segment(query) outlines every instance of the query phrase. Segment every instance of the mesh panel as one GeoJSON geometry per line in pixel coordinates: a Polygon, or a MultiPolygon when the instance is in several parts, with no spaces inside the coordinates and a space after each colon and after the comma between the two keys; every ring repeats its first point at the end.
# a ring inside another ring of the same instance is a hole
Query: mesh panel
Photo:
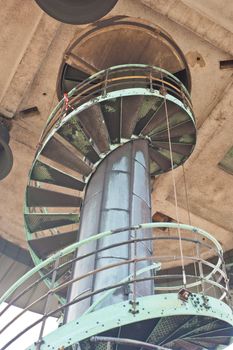
{"type": "Polygon", "coordinates": [[[113,346],[112,344],[102,343],[98,343],[97,345],[96,343],[95,350],[113,350],[113,346]]]}
{"type": "Polygon", "coordinates": [[[192,330],[192,331],[185,335],[186,336],[193,336],[199,334],[216,330],[224,326],[224,322],[222,322],[219,320],[212,321],[214,320],[210,318],[206,318],[206,322],[208,322],[207,324],[203,325],[202,326],[192,330]]]}
{"type": "Polygon", "coordinates": [[[189,317],[190,316],[174,316],[170,317],[167,317],[161,318],[154,330],[152,332],[148,339],[148,342],[154,344],[159,344],[169,337],[169,335],[178,329],[180,325],[184,324],[189,317]]]}

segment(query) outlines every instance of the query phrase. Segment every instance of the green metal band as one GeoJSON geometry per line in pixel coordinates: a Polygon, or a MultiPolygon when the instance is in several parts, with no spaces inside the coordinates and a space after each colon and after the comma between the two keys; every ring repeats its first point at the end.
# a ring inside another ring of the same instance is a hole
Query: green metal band
{"type": "MultiPolygon", "coordinates": [[[[226,322],[230,325],[233,325],[233,319],[230,307],[214,298],[209,297],[208,308],[203,306],[195,306],[194,302],[190,299],[186,302],[179,300],[176,293],[168,294],[148,296],[136,299],[139,303],[137,306],[137,313],[133,315],[130,311],[131,306],[129,302],[118,303],[84,315],[78,319],[60,327],[56,330],[43,338],[43,344],[41,344],[41,350],[58,349],[63,346],[65,348],[85,339],[95,335],[117,327],[126,325],[149,319],[179,315],[194,315],[212,317],[226,322]]],[[[36,346],[32,345],[26,349],[29,350],[35,350],[36,346]]],[[[201,304],[203,301],[201,296],[196,295],[201,304]]]]}
{"type": "MultiPolygon", "coordinates": [[[[172,78],[173,80],[179,84],[182,89],[187,95],[190,99],[190,95],[188,91],[181,81],[177,78],[171,73],[159,67],[154,66],[150,66],[142,64],[129,64],[131,65],[124,64],[126,65],[122,65],[114,66],[109,68],[108,71],[113,71],[117,69],[126,68],[134,68],[132,67],[138,68],[149,69],[157,71],[172,78]]],[[[102,70],[94,74],[82,83],[75,87],[71,90],[67,94],[69,98],[73,96],[78,90],[82,85],[92,81],[94,79],[105,74],[106,70],[102,70]]],[[[49,122],[63,105],[64,105],[65,100],[64,97],[54,109],[48,118],[47,123],[48,124],[49,122]]]]}
{"type": "MultiPolygon", "coordinates": [[[[69,246],[54,254],[46,260],[42,261],[36,266],[31,270],[29,271],[8,289],[0,299],[0,304],[5,301],[24,283],[35,274],[45,267],[54,262],[55,260],[73,252],[78,248],[88,243],[102,238],[121,231],[127,230],[130,228],[122,228],[124,229],[112,230],[106,231],[90,237],[84,240],[75,243],[69,246]]],[[[213,242],[217,249],[219,255],[222,256],[223,252],[222,248],[218,241],[208,233],[205,231],[193,226],[183,224],[171,223],[148,223],[144,224],[138,225],[131,227],[132,230],[142,229],[161,228],[179,228],[183,230],[186,230],[199,233],[213,242]]],[[[220,262],[217,263],[216,269],[220,267],[220,262]]]]}
{"type": "MultiPolygon", "coordinates": [[[[52,129],[44,140],[43,144],[37,153],[33,163],[32,168],[33,168],[35,161],[42,151],[44,147],[53,135],[66,123],[73,117],[92,106],[108,100],[114,99],[118,97],[133,96],[154,96],[162,98],[160,99],[165,99],[165,96],[160,93],[159,90],[150,91],[150,89],[142,88],[126,88],[128,89],[123,89],[116,91],[108,92],[105,96],[101,95],[91,99],[80,106],[76,108],[62,119],[57,126],[52,129]]],[[[169,94],[166,94],[166,100],[174,103],[183,109],[189,116],[195,126],[195,119],[193,114],[191,110],[187,107],[177,98],[169,94]]],[[[59,109],[62,105],[59,104],[59,109]]],[[[28,176],[30,177],[31,170],[28,176]]]]}

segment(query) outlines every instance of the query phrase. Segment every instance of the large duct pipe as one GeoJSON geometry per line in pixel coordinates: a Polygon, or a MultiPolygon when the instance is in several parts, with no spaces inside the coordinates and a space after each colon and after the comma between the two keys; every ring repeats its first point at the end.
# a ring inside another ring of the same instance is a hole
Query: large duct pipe
{"type": "MultiPolygon", "coordinates": [[[[149,167],[148,142],[145,140],[136,140],[127,143],[113,152],[100,164],[89,183],[83,205],[79,239],[82,240],[99,232],[143,223],[151,220],[150,178],[149,167]]],[[[128,277],[132,272],[132,266],[126,264],[115,268],[99,272],[94,277],[90,276],[72,285],[69,294],[69,301],[73,300],[79,295],[90,289],[94,291],[99,289],[103,286],[113,285],[128,277]]],[[[75,263],[73,270],[73,278],[77,278],[81,274],[87,273],[91,270],[98,269],[104,266],[133,258],[133,250],[134,248],[132,244],[126,244],[119,247],[109,249],[98,253],[79,262],[75,263]]],[[[82,247],[78,250],[77,257],[109,245],[128,241],[134,233],[128,231],[108,237],[97,242],[82,247]]],[[[82,314],[97,299],[101,297],[99,293],[91,299],[73,305],[69,307],[66,315],[66,322],[73,320],[82,314]]],[[[128,291],[125,287],[118,288],[98,305],[98,308],[113,304],[131,298],[131,286],[128,291]]],[[[136,292],[137,296],[153,295],[153,281],[143,282],[137,283],[136,292]]],[[[152,250],[149,243],[139,242],[136,247],[137,253],[137,257],[143,257],[152,255],[152,250]]],[[[137,238],[152,234],[150,230],[141,232],[137,231],[137,238]]],[[[152,262],[144,261],[137,264],[137,270],[141,269],[152,262]]]]}

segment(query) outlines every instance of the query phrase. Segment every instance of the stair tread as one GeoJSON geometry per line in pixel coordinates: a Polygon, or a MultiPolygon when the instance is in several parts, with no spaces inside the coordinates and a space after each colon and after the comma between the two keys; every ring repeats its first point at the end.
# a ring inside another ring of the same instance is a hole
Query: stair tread
{"type": "Polygon", "coordinates": [[[77,117],[75,116],[74,116],[64,125],[58,130],[58,134],[61,136],[69,143],[75,148],[85,157],[92,163],[94,164],[99,160],[99,156],[96,149],[93,146],[90,138],[86,135],[79,122],[77,117]]]}
{"type": "Polygon", "coordinates": [[[138,135],[143,133],[144,130],[153,118],[155,118],[158,111],[163,105],[164,101],[157,97],[153,96],[145,96],[141,107],[139,111],[139,118],[134,130],[134,134],[138,135]]]}
{"type": "MultiPolygon", "coordinates": [[[[210,337],[225,336],[231,336],[229,337],[233,336],[233,327],[223,327],[225,328],[221,328],[216,330],[203,333],[202,334],[202,338],[206,337],[210,337]]],[[[192,337],[193,338],[197,337],[196,336],[196,335],[192,337]]]]}
{"type": "Polygon", "coordinates": [[[70,195],[41,188],[37,187],[27,186],[26,193],[26,203],[28,207],[80,207],[83,200],[79,197],[70,195]]]}
{"type": "Polygon", "coordinates": [[[209,338],[205,337],[204,338],[200,335],[199,337],[188,338],[186,338],[191,340],[189,341],[203,341],[208,344],[208,343],[214,345],[218,344],[223,345],[229,345],[230,338],[226,336],[212,337],[209,338]]]}
{"type": "Polygon", "coordinates": [[[71,213],[63,214],[65,213],[59,214],[54,214],[34,213],[26,213],[28,214],[24,214],[25,220],[25,221],[30,232],[30,233],[34,233],[35,232],[58,227],[77,223],[79,222],[79,215],[77,214],[69,214],[71,213]]]}
{"type": "Polygon", "coordinates": [[[122,109],[122,129],[121,134],[122,138],[126,138],[127,139],[131,138],[131,137],[133,133],[137,122],[139,118],[139,111],[144,99],[144,96],[127,96],[123,98],[122,109]]]}
{"type": "Polygon", "coordinates": [[[176,350],[205,350],[205,348],[203,349],[203,347],[197,344],[192,343],[187,340],[181,339],[179,339],[165,344],[166,347],[168,347],[168,349],[176,350]]]}
{"type": "Polygon", "coordinates": [[[46,145],[42,151],[42,155],[68,168],[80,173],[81,174],[86,176],[90,174],[92,170],[87,164],[83,162],[80,158],[70,151],[70,149],[64,145],[59,141],[55,138],[53,137],[46,145]]]}
{"type": "Polygon", "coordinates": [[[189,316],[169,316],[171,317],[165,317],[161,318],[154,329],[151,333],[147,340],[147,342],[154,344],[160,345],[163,344],[170,334],[174,332],[177,328],[187,320],[187,317],[189,318],[189,316]]]}
{"type": "MultiPolygon", "coordinates": [[[[174,141],[171,145],[171,147],[172,151],[176,152],[185,156],[188,156],[191,152],[192,148],[193,150],[194,145],[192,144],[178,143],[174,143],[174,141]]],[[[166,150],[170,150],[169,142],[159,141],[156,141],[152,142],[152,145],[156,147],[160,147],[166,149],[166,150]]]]}
{"type": "MultiPolygon", "coordinates": [[[[170,128],[170,137],[172,138],[177,137],[181,137],[185,134],[192,134],[196,132],[194,124],[192,120],[188,120],[178,124],[173,127],[170,128]]],[[[161,131],[152,135],[151,136],[152,141],[163,140],[169,139],[168,138],[168,133],[167,129],[163,131],[161,131]]]]}
{"type": "Polygon", "coordinates": [[[101,108],[110,139],[110,140],[112,144],[116,144],[120,143],[121,135],[122,110],[122,98],[115,98],[117,99],[108,100],[104,102],[101,103],[101,108]]]}
{"type": "Polygon", "coordinates": [[[96,104],[89,108],[78,114],[78,118],[85,132],[93,141],[96,145],[100,152],[101,153],[107,152],[109,149],[109,137],[107,129],[105,124],[103,115],[99,104],[96,104]]]}
{"type": "Polygon", "coordinates": [[[165,106],[164,102],[159,109],[156,112],[153,117],[150,121],[144,128],[141,133],[144,135],[149,135],[147,134],[153,135],[160,126],[160,129],[162,124],[165,131],[167,129],[167,125],[166,110],[168,114],[168,119],[170,120],[173,115],[181,110],[181,108],[177,105],[167,100],[165,106]]]}
{"type": "Polygon", "coordinates": [[[190,332],[184,334],[184,337],[191,337],[196,335],[198,336],[203,333],[216,330],[217,329],[221,328],[221,326],[224,326],[225,322],[217,319],[215,320],[211,320],[205,324],[203,324],[199,327],[197,327],[193,328],[190,332]]]}
{"type": "Polygon", "coordinates": [[[171,167],[171,160],[164,156],[156,149],[152,147],[149,147],[149,154],[151,159],[158,164],[160,168],[164,171],[168,171],[171,167]]]}
{"type": "Polygon", "coordinates": [[[77,179],[76,178],[66,174],[63,172],[51,166],[37,160],[35,163],[31,173],[31,179],[37,181],[52,184],[63,187],[67,188],[76,189],[81,191],[85,188],[85,183],[77,179]]]}
{"type": "Polygon", "coordinates": [[[77,238],[78,231],[77,230],[69,232],[63,233],[61,233],[56,235],[38,238],[36,239],[28,240],[28,242],[31,248],[41,259],[45,259],[51,254],[70,245],[71,244],[76,242],[77,238]]]}
{"type": "Polygon", "coordinates": [[[199,328],[200,325],[204,326],[208,323],[209,323],[211,319],[209,317],[205,317],[201,316],[202,317],[196,316],[191,316],[184,324],[179,327],[175,333],[173,333],[172,337],[173,337],[172,339],[180,338],[184,338],[186,334],[190,334],[190,330],[193,331],[198,328],[199,328]]]}

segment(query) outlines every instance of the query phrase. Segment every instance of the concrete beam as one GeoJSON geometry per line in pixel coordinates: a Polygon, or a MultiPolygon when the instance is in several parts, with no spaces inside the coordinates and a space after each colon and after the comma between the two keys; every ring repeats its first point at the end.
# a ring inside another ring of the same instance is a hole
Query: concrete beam
{"type": "Polygon", "coordinates": [[[158,0],[154,1],[148,0],[141,0],[142,3],[156,12],[183,26],[214,46],[233,56],[233,33],[229,31],[220,25],[214,22],[213,20],[187,5],[180,0],[158,0]]]}
{"type": "MultiPolygon", "coordinates": [[[[178,221],[181,223],[190,224],[189,219],[189,214],[190,216],[191,225],[196,226],[208,232],[218,239],[223,246],[224,250],[230,249],[228,248],[232,246],[232,236],[230,232],[226,230],[222,227],[190,212],[190,214],[185,208],[178,207],[178,221]]],[[[176,208],[174,204],[166,200],[158,200],[153,197],[152,204],[152,213],[159,212],[170,217],[176,221],[177,221],[176,212],[176,208]]]]}
{"type": "Polygon", "coordinates": [[[60,22],[55,21],[48,16],[44,14],[41,15],[39,20],[33,31],[29,41],[22,55],[21,60],[10,78],[1,97],[0,106],[0,113],[6,117],[11,118],[14,116],[25,94],[29,93],[30,86],[39,70],[49,50],[51,44],[58,33],[61,26],[60,22]]]}

